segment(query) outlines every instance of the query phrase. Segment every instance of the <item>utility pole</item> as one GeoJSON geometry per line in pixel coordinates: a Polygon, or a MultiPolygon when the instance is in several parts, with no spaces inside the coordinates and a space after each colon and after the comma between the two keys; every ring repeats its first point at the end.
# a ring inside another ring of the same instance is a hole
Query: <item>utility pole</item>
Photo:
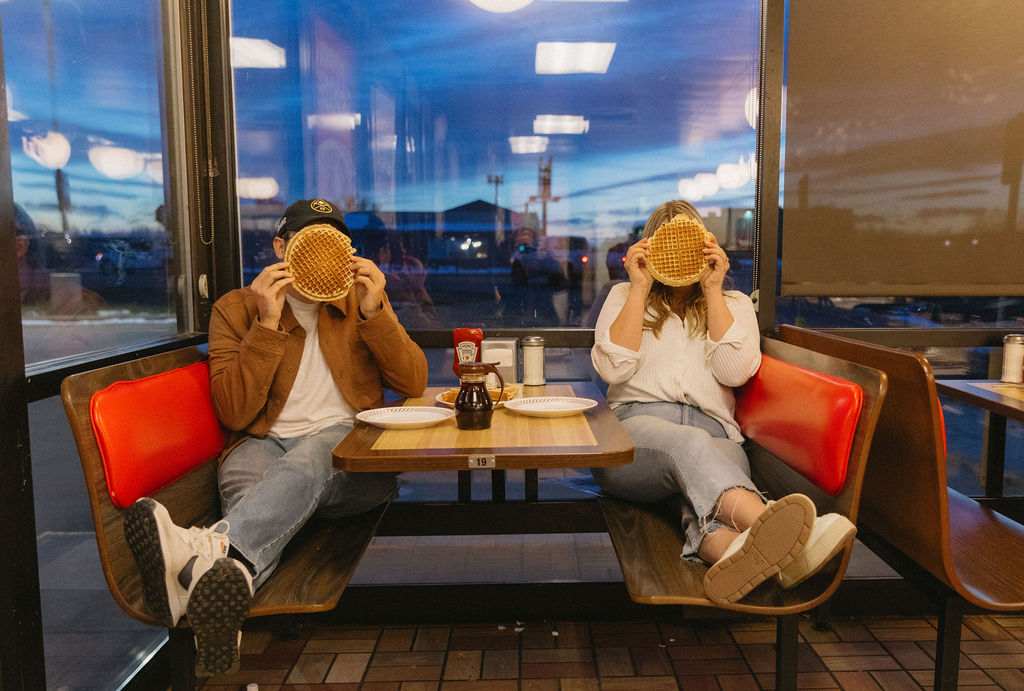
{"type": "Polygon", "coordinates": [[[487,174],[487,184],[493,184],[495,188],[494,207],[495,205],[495,242],[497,246],[503,242],[504,236],[503,224],[501,216],[500,208],[498,204],[498,191],[499,187],[504,181],[503,175],[495,175],[487,174]]]}
{"type": "Polygon", "coordinates": [[[551,196],[552,159],[549,155],[546,165],[542,156],[539,163],[539,177],[538,181],[539,191],[539,195],[530,195],[529,202],[541,201],[542,205],[542,219],[540,231],[542,236],[547,236],[547,202],[556,202],[560,200],[560,196],[551,196]]]}

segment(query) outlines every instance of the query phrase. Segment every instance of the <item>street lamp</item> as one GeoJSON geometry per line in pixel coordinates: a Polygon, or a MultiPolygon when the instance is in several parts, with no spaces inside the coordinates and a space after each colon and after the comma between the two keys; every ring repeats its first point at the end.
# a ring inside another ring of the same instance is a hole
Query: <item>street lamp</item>
{"type": "Polygon", "coordinates": [[[498,188],[504,181],[503,175],[495,175],[487,174],[487,184],[493,184],[495,188],[495,199],[494,203],[495,211],[495,243],[500,245],[504,238],[504,233],[500,210],[498,203],[498,188]]]}
{"type": "Polygon", "coordinates": [[[539,167],[539,195],[530,195],[529,202],[541,201],[542,205],[542,215],[541,234],[547,236],[547,202],[556,202],[560,200],[560,196],[551,196],[551,181],[552,159],[549,155],[546,165],[541,157],[539,167]]]}

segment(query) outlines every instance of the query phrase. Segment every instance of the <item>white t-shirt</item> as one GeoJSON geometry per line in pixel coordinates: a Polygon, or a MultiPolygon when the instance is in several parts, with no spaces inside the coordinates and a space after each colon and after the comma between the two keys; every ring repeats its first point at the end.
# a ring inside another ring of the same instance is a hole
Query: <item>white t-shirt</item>
{"type": "Polygon", "coordinates": [[[647,329],[643,330],[639,352],[611,343],[609,329],[624,305],[629,289],[629,281],[612,286],[595,327],[595,344],[592,349],[592,362],[597,372],[609,386],[606,398],[612,408],[628,402],[672,401],[692,404],[722,423],[730,439],[742,441],[742,436],[734,419],[735,403],[732,387],[740,386],[755,374],[760,364],[760,340],[755,311],[749,297],[738,291],[725,291],[726,303],[735,321],[719,341],[713,341],[706,335],[696,338],[690,336],[687,327],[677,315],[671,314],[664,322],[659,337],[647,329]]]}
{"type": "Polygon", "coordinates": [[[282,438],[293,438],[305,436],[342,422],[352,422],[356,411],[344,398],[336,385],[319,344],[318,333],[318,318],[323,302],[306,303],[287,295],[286,299],[300,325],[306,331],[304,347],[296,378],[281,412],[269,431],[272,435],[282,438]]]}

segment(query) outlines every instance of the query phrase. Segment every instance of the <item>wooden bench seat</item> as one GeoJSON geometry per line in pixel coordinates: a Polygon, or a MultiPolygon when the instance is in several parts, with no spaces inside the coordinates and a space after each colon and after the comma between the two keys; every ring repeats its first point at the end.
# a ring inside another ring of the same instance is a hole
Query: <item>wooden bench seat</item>
{"type": "Polygon", "coordinates": [[[889,388],[870,453],[862,498],[859,525],[861,540],[911,582],[915,583],[939,605],[934,688],[953,689],[957,688],[962,615],[970,605],[993,611],[1024,611],[1024,526],[984,506],[947,486],[945,432],[942,411],[930,365],[922,355],[791,326],[782,326],[777,337],[784,341],[882,370],[889,375],[889,388]]]}
{"type": "MultiPolygon", "coordinates": [[[[737,395],[737,420],[749,440],[745,445],[756,485],[772,497],[799,491],[811,497],[820,513],[839,512],[856,522],[865,461],[886,388],[884,373],[771,339],[762,339],[764,357],[760,371],[737,395]]],[[[638,505],[602,495],[599,501],[630,597],[637,603],[707,607],[777,617],[776,688],[796,689],[796,668],[798,615],[827,601],[841,581],[853,549],[844,550],[819,572],[793,589],[785,590],[771,578],[734,604],[720,605],[705,597],[703,583],[706,565],[681,560],[684,538],[678,517],[659,506],[638,505]]]]}
{"type": "MultiPolygon", "coordinates": [[[[178,526],[209,526],[221,518],[216,478],[218,449],[211,451],[211,438],[200,439],[201,434],[211,435],[211,416],[205,354],[194,346],[70,376],[62,382],[62,398],[82,462],[103,571],[114,601],[132,618],[154,626],[164,625],[144,605],[140,578],[123,533],[123,513],[139,495],[151,496],[164,505],[178,526]],[[121,414],[102,417],[102,405],[94,405],[97,392],[114,392],[121,414]],[[187,458],[190,440],[201,450],[195,458],[187,458]],[[198,362],[200,370],[188,370],[198,362]]],[[[329,611],[336,607],[377,527],[385,507],[352,518],[323,520],[313,517],[289,543],[271,577],[256,591],[249,617],[329,611]]],[[[169,634],[174,658],[175,688],[193,688],[196,682],[193,670],[194,642],[185,617],[169,634]]]]}

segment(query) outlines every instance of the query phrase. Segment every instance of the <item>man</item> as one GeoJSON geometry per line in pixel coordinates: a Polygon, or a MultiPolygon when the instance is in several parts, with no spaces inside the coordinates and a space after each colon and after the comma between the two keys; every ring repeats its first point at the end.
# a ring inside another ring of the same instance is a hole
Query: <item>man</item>
{"type": "MultiPolygon", "coordinates": [[[[286,544],[315,512],[337,517],[361,513],[389,500],[397,490],[394,473],[347,473],[333,469],[331,451],[352,428],[355,412],[378,406],[386,387],[403,396],[420,396],[427,385],[427,359],[398,322],[385,293],[385,276],[370,259],[351,257],[354,284],[346,296],[328,304],[308,300],[291,287],[294,279],[287,262],[280,261],[264,268],[248,287],[232,291],[216,301],[210,323],[209,354],[212,401],[222,425],[233,432],[222,456],[218,477],[224,519],[208,529],[182,529],[171,522],[165,509],[152,499],[142,498],[126,513],[125,532],[140,570],[147,603],[172,626],[186,612],[197,639],[197,675],[222,673],[237,664],[240,627],[248,612],[253,593],[272,573],[286,544]]],[[[273,242],[276,257],[283,260],[287,243],[304,226],[327,223],[348,236],[342,214],[324,199],[297,201],[286,209],[273,242]]]]}

